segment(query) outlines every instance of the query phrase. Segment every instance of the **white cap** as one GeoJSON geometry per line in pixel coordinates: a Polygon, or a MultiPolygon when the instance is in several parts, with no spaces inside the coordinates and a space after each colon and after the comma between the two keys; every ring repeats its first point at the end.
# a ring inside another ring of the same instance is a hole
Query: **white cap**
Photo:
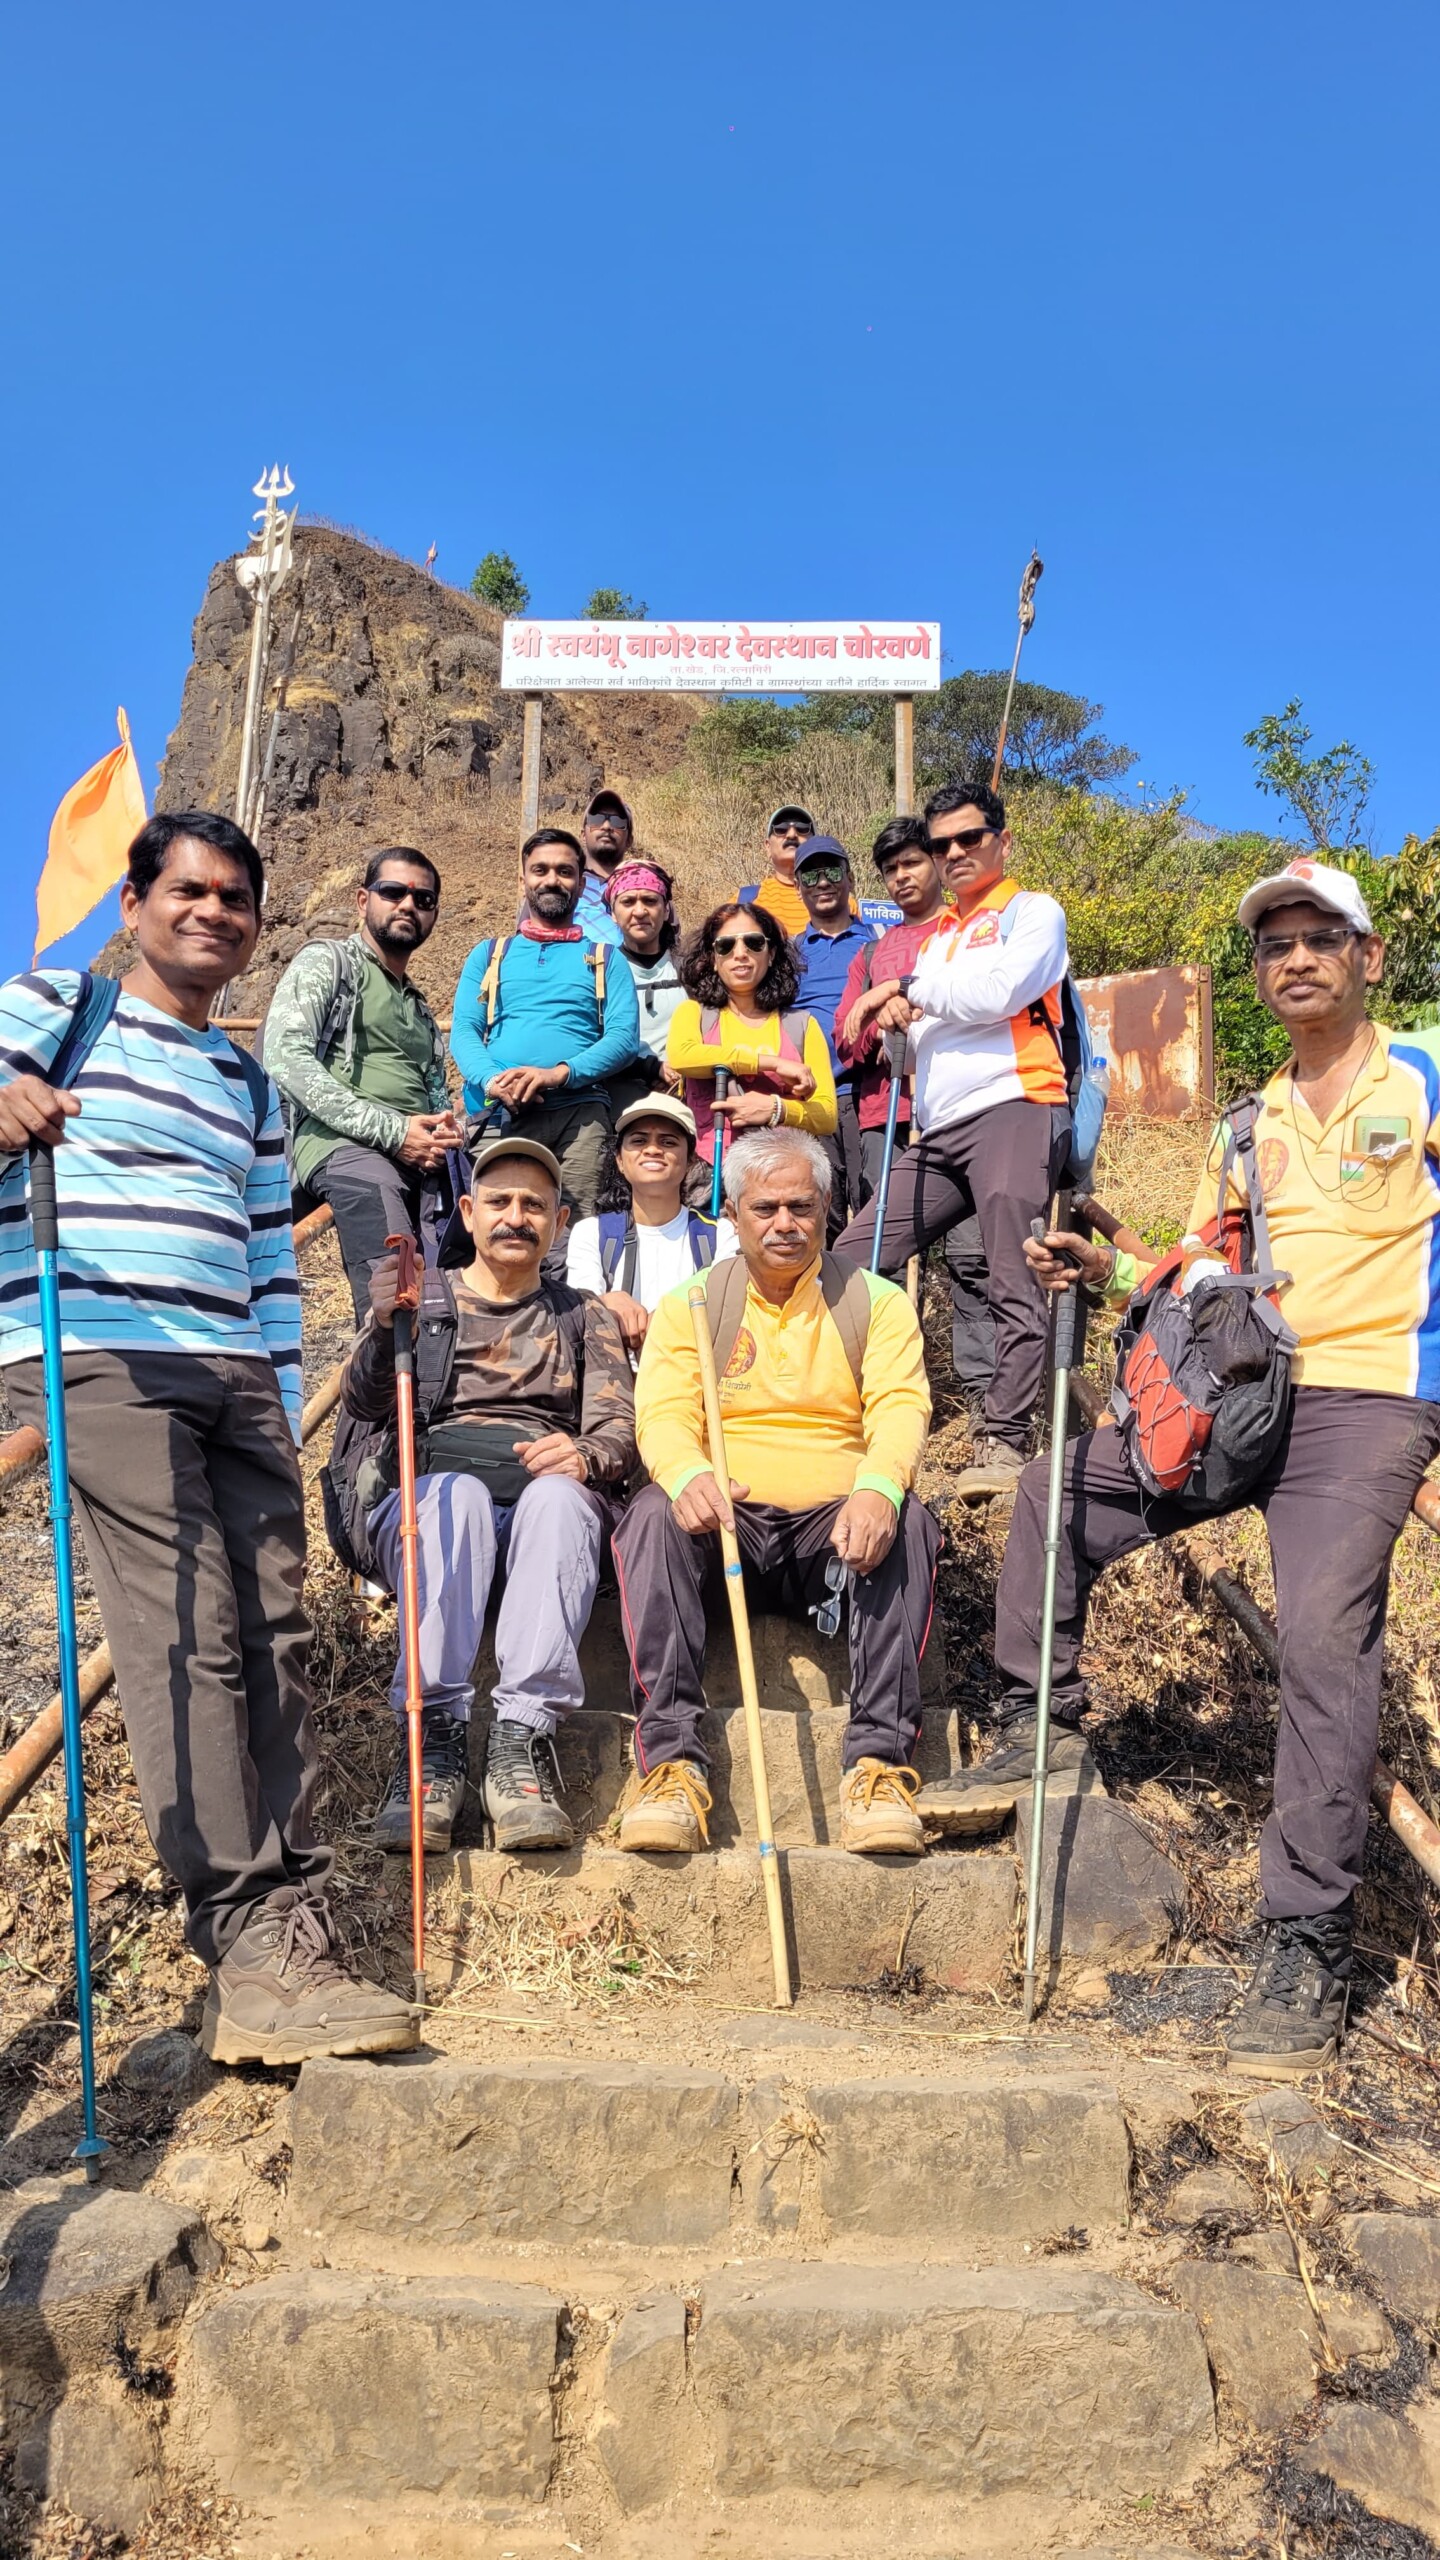
{"type": "Polygon", "coordinates": [[[1241,926],[1253,931],[1262,916],[1271,906],[1308,901],[1341,917],[1355,932],[1370,933],[1375,929],[1354,877],[1304,854],[1293,860],[1283,871],[1257,880],[1241,899],[1237,915],[1241,926]]]}
{"type": "Polygon", "coordinates": [[[686,1133],[693,1145],[697,1139],[697,1124],[692,1110],[677,1097],[662,1090],[658,1090],[626,1106],[615,1122],[615,1134],[617,1138],[642,1119],[657,1117],[674,1122],[686,1133]]]}

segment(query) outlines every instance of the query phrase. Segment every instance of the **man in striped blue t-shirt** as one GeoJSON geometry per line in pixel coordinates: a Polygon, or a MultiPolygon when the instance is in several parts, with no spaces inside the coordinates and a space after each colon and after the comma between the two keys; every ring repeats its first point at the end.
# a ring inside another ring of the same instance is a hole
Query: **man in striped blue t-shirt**
{"type": "Polygon", "coordinates": [[[332,1862],[312,1827],[317,1755],[305,1672],[311,1634],[302,1599],[305,1532],[300,1467],[301,1325],[281,1118],[276,1091],[208,1019],[215,993],[248,966],[258,936],[263,875],[256,848],[230,820],[196,812],[153,817],[131,845],[121,913],[139,948],[109,1019],[61,1092],[48,1079],[74,1019],[81,983],[75,972],[28,973],[0,987],[0,1373],[17,1418],[45,1427],[37,1284],[24,1153],[33,1139],[55,1146],[64,1365],[71,1475],[151,1839],[184,1893],[189,1942],[211,1969],[201,2042],[217,2060],[280,2062],[409,2046],[416,2030],[405,2004],[342,1969],[325,1894],[332,1862]]]}

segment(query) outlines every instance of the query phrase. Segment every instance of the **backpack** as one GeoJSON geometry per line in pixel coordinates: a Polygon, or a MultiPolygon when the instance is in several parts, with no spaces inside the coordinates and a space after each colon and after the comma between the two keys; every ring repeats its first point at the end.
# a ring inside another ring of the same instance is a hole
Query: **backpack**
{"type": "MultiPolygon", "coordinates": [[[[66,1090],[71,1079],[82,1070],[114,1014],[122,991],[118,979],[82,970],[71,1022],[52,1061],[47,1080],[55,1089],[66,1090]]],[[[272,1085],[259,1060],[230,1040],[228,1044],[240,1063],[254,1119],[254,1141],[257,1146],[270,1108],[272,1085]]]]}
{"type": "Polygon", "coordinates": [[[1259,1097],[1251,1094],[1231,1107],[1221,1168],[1217,1217],[1203,1238],[1229,1267],[1182,1295],[1183,1244],[1150,1269],[1128,1303],[1115,1337],[1116,1380],[1111,1402],[1131,1471],[1143,1491],[1199,1510],[1234,1504],[1261,1475],[1281,1444],[1290,1412],[1291,1363],[1298,1339],[1278,1311],[1277,1292],[1291,1277],[1274,1269],[1255,1152],[1254,1127],[1259,1097]],[[1243,1173],[1248,1206],[1243,1212],[1226,1206],[1230,1174],[1237,1161],[1243,1173]]]}
{"type": "MultiPolygon", "coordinates": [[[[826,1307],[839,1333],[858,1392],[863,1393],[863,1365],[873,1302],[866,1271],[823,1252],[820,1261],[820,1284],[826,1307]]],[[[738,1255],[722,1264],[712,1264],[706,1283],[706,1299],[717,1377],[723,1378],[740,1336],[749,1278],[743,1258],[738,1255]]]]}
{"type": "MultiPolygon", "coordinates": [[[[323,938],[319,946],[327,951],[332,974],[330,991],[315,1048],[316,1061],[322,1065],[340,1042],[345,1042],[345,1068],[353,1071],[354,1036],[363,968],[352,939],[323,938]]],[[[279,1087],[287,1160],[293,1159],[293,1143],[304,1109],[279,1087]]],[[[263,1063],[265,1028],[264,1023],[256,1037],[254,1058],[263,1063]]]]}
{"type": "MultiPolygon", "coordinates": [[[[781,1037],[789,1039],[798,1057],[803,1061],[806,1027],[812,1017],[804,1010],[795,1010],[780,1015],[781,1037]]],[[[720,1009],[713,1007],[704,1007],[701,1011],[701,1036],[706,1045],[719,1045],[720,1009]]]]}
{"type": "MultiPolygon", "coordinates": [[[[624,1211],[602,1212],[598,1219],[600,1260],[606,1290],[618,1289],[632,1295],[638,1260],[638,1233],[633,1217],[624,1211]]],[[[692,1210],[688,1217],[688,1234],[694,1270],[708,1268],[714,1261],[715,1221],[692,1210]]]]}
{"type": "MultiPolygon", "coordinates": [[[[506,952],[517,937],[512,933],[494,937],[490,943],[481,986],[481,1036],[488,1044],[500,1019],[501,968],[506,952]]],[[[583,945],[584,961],[594,974],[598,1022],[597,1036],[603,1036],[606,1004],[606,945],[597,940],[583,945]]]]}
{"type": "MultiPolygon", "coordinates": [[[[320,1476],[327,1539],[345,1569],[366,1579],[374,1573],[375,1561],[366,1526],[370,1511],[399,1485],[398,1431],[394,1417],[378,1424],[353,1415],[342,1404],[329,1459],[320,1476]]],[[[458,1317],[452,1286],[442,1269],[427,1260],[420,1272],[420,1299],[414,1323],[416,1477],[426,1473],[428,1428],[447,1395],[454,1370],[458,1317]]],[[[552,1292],[557,1320],[571,1354],[579,1387],[583,1385],[586,1300],[561,1286],[552,1292]]]]}
{"type": "MultiPolygon", "coordinates": [[[[1086,1009],[1073,973],[1067,969],[1060,983],[1061,1023],[1057,1030],[1042,999],[1027,1008],[1032,1025],[1049,1029],[1059,1053],[1072,1120],[1070,1154],[1061,1178],[1063,1187],[1087,1191],[1091,1185],[1109,1090],[1108,1060],[1096,1051],[1086,1009]]],[[[1012,897],[1000,913],[1000,936],[1007,941],[1016,919],[1018,901],[1012,897]]]]}

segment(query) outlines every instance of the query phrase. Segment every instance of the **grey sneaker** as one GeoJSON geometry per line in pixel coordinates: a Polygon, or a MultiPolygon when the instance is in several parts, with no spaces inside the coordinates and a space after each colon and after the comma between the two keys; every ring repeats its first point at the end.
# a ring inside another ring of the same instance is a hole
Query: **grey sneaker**
{"type": "MultiPolygon", "coordinates": [[[[427,1710],[422,1717],[423,1845],[427,1854],[449,1851],[454,1828],[463,1808],[467,1775],[467,1722],[427,1710]]],[[[385,1797],[375,1817],[371,1835],[374,1845],[389,1853],[408,1854],[411,1842],[411,1805],[407,1733],[402,1722],[397,1765],[385,1797]]]]}
{"type": "Polygon", "coordinates": [[[1229,2068],[1244,2075],[1278,2079],[1298,2078],[1335,2060],[1345,2022],[1352,1965],[1351,1923],[1340,1914],[1305,1919],[1287,1919],[1269,1924],[1263,1953],[1238,2014],[1223,2036],[1229,2068]]]}
{"type": "Polygon", "coordinates": [[[574,1843],[574,1829],[561,1800],[558,1764],[553,1741],[526,1724],[498,1718],[490,1731],[483,1791],[484,1808],[493,1826],[495,1848],[507,1850],[569,1849],[574,1843]]]}
{"type": "Polygon", "coordinates": [[[411,2049],[418,2041],[418,2021],[409,2005],[377,1985],[357,1979],[340,1960],[329,1908],[294,1888],[282,1888],[257,1908],[210,1978],[199,2036],[203,2052],[224,2065],[255,2061],[276,2067],[317,2058],[366,2055],[411,2049]]]}
{"type": "MultiPolygon", "coordinates": [[[[1005,1725],[991,1750],[979,1761],[923,1788],[914,1807],[928,1828],[963,1837],[998,1829],[1033,1783],[1037,1724],[1032,1716],[1005,1725]]],[[[1066,1793],[1088,1792],[1099,1786],[1099,1774],[1087,1741],[1077,1728],[1054,1719],[1050,1726],[1046,1773],[1051,1784],[1058,1780],[1066,1793]]]]}
{"type": "Polygon", "coordinates": [[[971,1464],[957,1475],[953,1490],[960,1499],[992,1498],[1014,1493],[1026,1461],[1021,1451],[992,1436],[981,1433],[975,1439],[971,1464]]]}

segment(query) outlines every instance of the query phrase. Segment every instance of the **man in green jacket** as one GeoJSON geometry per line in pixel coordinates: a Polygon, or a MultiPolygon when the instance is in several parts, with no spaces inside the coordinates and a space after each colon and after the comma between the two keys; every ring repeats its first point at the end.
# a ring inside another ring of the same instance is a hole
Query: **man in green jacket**
{"type": "Polygon", "coordinates": [[[411,848],[392,848],[371,855],[357,898],[359,929],[346,941],[322,940],[306,945],[288,967],[274,992],[265,1025],[263,1062],[293,1109],[292,1168],[296,1184],[332,1207],[359,1325],[368,1314],[370,1273],[390,1234],[420,1231],[427,1180],[463,1135],[448,1105],[442,1038],[432,1012],[408,975],[410,960],[435,927],[441,878],[429,859],[411,848]]]}

